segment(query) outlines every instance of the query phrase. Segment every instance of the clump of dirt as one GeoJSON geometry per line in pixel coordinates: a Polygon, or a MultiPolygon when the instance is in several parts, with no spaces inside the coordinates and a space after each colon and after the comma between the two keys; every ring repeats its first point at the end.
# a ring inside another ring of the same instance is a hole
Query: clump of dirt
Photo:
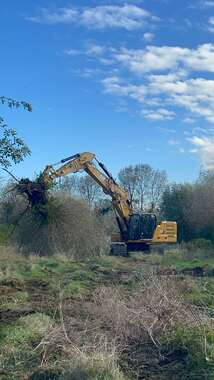
{"type": "Polygon", "coordinates": [[[24,308],[21,310],[9,310],[11,309],[4,310],[0,310],[0,327],[4,326],[17,321],[20,318],[34,313],[35,312],[34,309],[29,306],[30,307],[24,308]]]}
{"type": "Polygon", "coordinates": [[[55,371],[47,370],[40,370],[35,372],[29,377],[29,379],[27,380],[59,380],[60,376],[60,373],[55,371]]]}

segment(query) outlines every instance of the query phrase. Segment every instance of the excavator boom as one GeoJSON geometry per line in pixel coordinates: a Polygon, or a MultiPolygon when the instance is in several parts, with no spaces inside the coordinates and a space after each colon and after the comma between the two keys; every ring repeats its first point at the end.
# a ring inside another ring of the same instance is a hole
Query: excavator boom
{"type": "Polygon", "coordinates": [[[121,218],[127,223],[130,215],[133,213],[130,203],[128,193],[119,186],[116,182],[113,177],[108,171],[102,163],[97,160],[95,154],[87,152],[84,152],[67,158],[62,160],[57,164],[53,165],[55,166],[61,163],[65,164],[56,169],[52,166],[47,166],[43,172],[43,176],[46,182],[52,182],[56,179],[60,177],[65,176],[69,174],[79,172],[83,170],[97,182],[102,188],[105,194],[109,195],[112,199],[113,205],[121,218]],[[99,170],[94,163],[95,160],[101,168],[103,173],[99,170]]]}

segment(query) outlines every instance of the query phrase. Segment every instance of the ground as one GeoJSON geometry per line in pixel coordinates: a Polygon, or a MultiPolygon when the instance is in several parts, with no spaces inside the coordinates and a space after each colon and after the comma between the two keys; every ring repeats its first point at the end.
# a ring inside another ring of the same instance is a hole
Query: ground
{"type": "Polygon", "coordinates": [[[16,253],[11,248],[1,247],[0,266],[0,339],[1,343],[0,354],[0,379],[5,380],[40,380],[44,379],[77,380],[107,380],[150,379],[155,380],[178,379],[214,379],[214,336],[212,326],[214,300],[213,296],[214,282],[214,259],[210,251],[207,256],[196,251],[192,252],[180,249],[160,255],[155,253],[148,255],[139,254],[124,258],[106,256],[81,262],[75,261],[62,255],[47,258],[33,257],[25,257],[16,253]]]}

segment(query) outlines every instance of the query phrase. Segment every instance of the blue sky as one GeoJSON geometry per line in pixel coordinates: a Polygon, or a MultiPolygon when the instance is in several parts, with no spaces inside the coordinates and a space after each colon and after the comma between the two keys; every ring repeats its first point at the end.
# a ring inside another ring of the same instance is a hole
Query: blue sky
{"type": "Polygon", "coordinates": [[[1,107],[1,114],[5,116],[10,126],[15,127],[32,150],[32,156],[12,169],[17,176],[30,176],[43,169],[45,165],[77,152],[86,151],[95,152],[115,176],[123,166],[141,162],[151,164],[154,168],[166,169],[170,180],[175,181],[195,180],[201,166],[207,169],[214,169],[214,0],[146,0],[142,1],[102,0],[80,1],[52,0],[28,0],[16,1],[8,0],[0,5],[1,17],[0,32],[1,60],[1,95],[32,102],[33,110],[32,114],[19,110],[11,111],[1,107]]]}

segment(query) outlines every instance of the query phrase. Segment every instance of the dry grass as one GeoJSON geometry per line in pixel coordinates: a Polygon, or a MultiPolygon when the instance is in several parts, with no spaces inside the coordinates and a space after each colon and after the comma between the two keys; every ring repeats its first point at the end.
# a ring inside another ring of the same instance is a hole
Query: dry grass
{"type": "MultiPolygon", "coordinates": [[[[90,301],[84,303],[84,316],[81,320],[68,316],[69,302],[59,301],[60,322],[40,343],[39,347],[43,349],[44,362],[50,362],[50,358],[54,356],[54,347],[61,347],[65,368],[68,362],[77,363],[81,362],[85,363],[93,361],[93,358],[102,356],[110,359],[116,369],[118,361],[128,354],[131,367],[135,361],[131,347],[141,351],[139,361],[145,360],[144,364],[148,365],[148,361],[156,358],[156,367],[162,356],[163,340],[168,338],[171,333],[176,330],[177,326],[183,326],[187,329],[201,331],[200,339],[202,348],[206,343],[206,337],[204,332],[206,328],[211,328],[211,323],[205,312],[186,303],[184,296],[188,289],[188,284],[167,278],[159,278],[151,274],[150,277],[142,281],[137,291],[130,295],[125,291],[115,286],[98,288],[93,294],[90,301]],[[147,349],[150,354],[151,358],[147,359],[147,349]]],[[[202,349],[201,354],[205,359],[206,351],[202,349]]]]}
{"type": "Polygon", "coordinates": [[[209,319],[204,312],[196,307],[189,305],[185,300],[185,294],[188,293],[188,281],[181,281],[175,278],[165,277],[157,277],[156,275],[150,274],[147,278],[143,280],[131,296],[126,294],[123,290],[116,287],[103,287],[97,290],[93,296],[94,302],[88,306],[89,312],[97,319],[98,323],[114,336],[115,340],[124,344],[130,339],[138,339],[139,336],[146,335],[150,338],[155,347],[160,347],[161,345],[159,338],[168,333],[176,324],[181,324],[187,327],[199,327],[207,323],[209,319]]]}

